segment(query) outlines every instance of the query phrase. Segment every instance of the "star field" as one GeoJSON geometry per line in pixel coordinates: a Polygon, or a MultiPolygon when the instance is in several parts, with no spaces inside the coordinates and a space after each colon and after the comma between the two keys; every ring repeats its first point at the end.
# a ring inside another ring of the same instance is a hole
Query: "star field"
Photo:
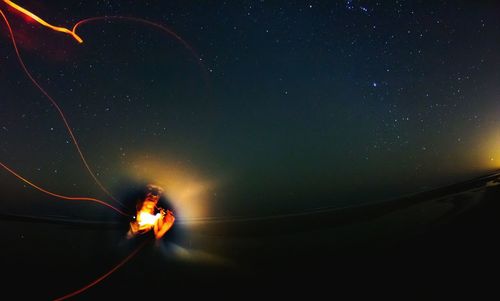
{"type": "MultiPolygon", "coordinates": [[[[22,54],[35,77],[54,97],[65,111],[91,165],[102,182],[117,191],[144,166],[158,166],[149,172],[152,178],[166,170],[179,170],[216,184],[206,189],[204,199],[211,209],[209,213],[238,214],[293,211],[326,206],[342,206],[378,200],[419,191],[490,172],[500,166],[499,80],[500,74],[499,5],[492,2],[438,1],[261,1],[203,3],[192,1],[67,1],[62,5],[56,1],[22,1],[24,5],[55,23],[71,27],[77,21],[91,16],[114,15],[134,16],[157,22],[169,27],[192,46],[198,57],[173,38],[147,26],[121,21],[90,23],[78,30],[86,43],[78,45],[68,38],[43,29],[10,13],[22,54]]],[[[1,26],[0,70],[0,157],[25,175],[54,189],[69,193],[100,194],[83,170],[61,122],[51,105],[29,82],[17,63],[6,29],[1,26]]],[[[36,194],[1,172],[2,191],[8,196],[21,193],[33,198],[36,194]]]]}

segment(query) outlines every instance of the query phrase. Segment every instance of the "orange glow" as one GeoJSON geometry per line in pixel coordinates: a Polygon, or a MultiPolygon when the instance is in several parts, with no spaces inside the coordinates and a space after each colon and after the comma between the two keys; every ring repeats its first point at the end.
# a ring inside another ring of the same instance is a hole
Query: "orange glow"
{"type": "Polygon", "coordinates": [[[4,0],[4,2],[16,10],[29,17],[36,21],[42,25],[55,31],[65,33],[70,35],[80,43],[83,43],[83,39],[78,36],[75,32],[63,27],[54,26],[48,23],[33,13],[18,5],[9,0],[4,0]]]}
{"type": "Polygon", "coordinates": [[[130,238],[134,236],[148,232],[153,229],[156,239],[161,239],[165,234],[173,225],[175,218],[170,210],[165,211],[163,208],[157,206],[162,190],[160,187],[152,185],[148,185],[148,188],[158,189],[159,193],[148,192],[144,200],[138,203],[137,208],[137,213],[134,221],[130,222],[130,230],[127,236],[130,238]],[[156,215],[154,211],[160,211],[156,213],[156,215]]]}
{"type": "Polygon", "coordinates": [[[129,238],[136,235],[142,234],[148,232],[153,229],[156,239],[161,239],[164,235],[173,225],[175,218],[170,210],[165,211],[158,213],[154,215],[143,210],[137,214],[135,221],[130,223],[130,227],[129,238]]]}
{"type": "Polygon", "coordinates": [[[153,215],[147,212],[143,211],[139,212],[139,213],[137,217],[137,221],[140,227],[153,227],[153,226],[158,220],[161,216],[160,212],[155,215],[153,215]]]}
{"type": "Polygon", "coordinates": [[[216,189],[225,181],[217,176],[205,174],[204,170],[188,164],[183,164],[175,154],[170,154],[164,153],[156,155],[152,155],[134,154],[130,154],[131,162],[125,166],[119,173],[128,175],[133,180],[139,182],[145,181],[156,183],[165,189],[165,195],[175,209],[177,215],[183,218],[202,218],[213,214],[210,210],[212,202],[216,200],[216,189]],[[155,171],[152,175],[151,170],[155,171]]]}

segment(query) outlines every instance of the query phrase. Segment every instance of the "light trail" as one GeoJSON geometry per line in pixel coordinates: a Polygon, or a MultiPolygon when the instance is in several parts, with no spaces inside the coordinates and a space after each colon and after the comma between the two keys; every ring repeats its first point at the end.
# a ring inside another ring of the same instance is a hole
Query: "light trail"
{"type": "Polygon", "coordinates": [[[137,247],[134,251],[110,270],[106,273],[101,276],[87,285],[73,292],[58,298],[54,299],[54,301],[58,301],[65,300],[81,293],[94,286],[105,279],[106,278],[133,258],[145,245],[148,241],[149,240],[145,240],[142,244],[137,247]]]}
{"type": "Polygon", "coordinates": [[[73,143],[79,155],[79,156],[85,167],[95,182],[103,192],[107,195],[113,200],[119,204],[123,207],[123,204],[116,199],[104,186],[98,179],[92,170],[87,162],[78,142],[75,136],[63,111],[55,100],[51,96],[37,81],[32,75],[30,71],[29,71],[20,54],[14,34],[12,28],[8,19],[1,9],[0,14],[1,14],[8,28],[13,46],[18,60],[23,70],[27,76],[32,82],[42,93],[51,103],[56,109],[60,116],[73,143]]]}
{"type": "MultiPolygon", "coordinates": [[[[193,47],[172,30],[160,24],[140,18],[119,16],[104,16],[88,18],[77,22],[71,30],[66,28],[53,26],[31,12],[9,0],[3,0],[7,5],[40,23],[40,24],[58,32],[66,33],[72,36],[81,43],[84,41],[76,34],[77,29],[84,24],[97,21],[114,20],[120,20],[136,22],[151,26],[164,32],[171,36],[186,48],[196,60],[201,67],[208,87],[209,83],[207,69],[203,62],[202,58],[197,54],[193,47]]],[[[123,207],[125,206],[111,194],[98,179],[89,165],[74,133],[62,109],[55,100],[41,85],[33,76],[27,67],[20,53],[12,27],[7,17],[0,8],[0,13],[6,24],[9,32],[11,41],[18,61],[22,69],[26,75],[39,91],[47,98],[57,111],[72,141],[83,164],[94,181],[105,194],[123,207]]]]}
{"type": "Polygon", "coordinates": [[[9,0],[4,0],[5,3],[16,10],[29,17],[36,21],[42,25],[53,30],[71,35],[72,37],[80,43],[83,43],[83,39],[76,34],[75,32],[63,27],[54,26],[45,21],[44,20],[33,13],[9,0]]]}
{"type": "MultiPolygon", "coordinates": [[[[210,87],[208,74],[202,58],[196,52],[193,47],[173,31],[163,25],[143,19],[133,17],[113,16],[105,16],[88,18],[77,22],[71,30],[66,28],[52,25],[28,10],[20,6],[9,0],[2,0],[10,7],[46,27],[55,31],[67,34],[73,37],[79,43],[83,43],[83,39],[76,33],[77,29],[83,25],[94,21],[119,20],[130,21],[151,26],[164,32],[171,36],[186,48],[196,60],[197,64],[201,66],[207,87],[210,87]]],[[[28,69],[20,53],[12,27],[7,17],[0,8],[0,13],[7,26],[12,44],[19,63],[25,74],[36,87],[50,102],[54,106],[62,120],[83,164],[95,182],[100,188],[104,192],[112,199],[123,206],[124,205],[111,195],[98,179],[88,164],[70,125],[62,109],[50,94],[41,86],[28,69]]],[[[0,161],[0,166],[20,180],[27,184],[33,188],[51,196],[61,199],[71,201],[82,201],[93,202],[109,208],[126,217],[130,217],[130,215],[104,201],[95,198],[83,197],[67,196],[52,192],[37,185],[22,176],[5,164],[0,161]]],[[[146,244],[147,240],[140,245],[130,254],[110,270],[84,287],[54,300],[64,300],[77,295],[96,285],[105,279],[133,258],[146,244]]]]}
{"type": "Polygon", "coordinates": [[[85,201],[94,202],[112,209],[120,214],[124,216],[130,217],[130,215],[115,207],[101,200],[95,198],[83,197],[74,197],[61,195],[47,190],[35,184],[29,180],[23,177],[15,171],[10,168],[6,165],[0,161],[0,166],[30,186],[46,194],[62,199],[66,200],[79,201],[85,201]]]}
{"type": "MultiPolygon", "coordinates": [[[[119,16],[104,16],[88,18],[77,22],[71,30],[65,28],[55,27],[47,23],[32,13],[9,0],[4,0],[4,2],[19,11],[31,17],[43,25],[49,25],[48,27],[56,31],[67,33],[71,35],[81,42],[84,42],[76,33],[77,29],[84,24],[97,21],[114,20],[120,20],[136,22],[151,26],[160,30],[171,36],[186,48],[196,60],[196,62],[200,65],[207,88],[210,89],[209,77],[206,66],[204,64],[202,59],[193,48],[193,47],[172,30],[160,24],[140,18],[119,16]]],[[[123,203],[116,199],[99,180],[90,167],[86,159],[63,111],[53,97],[37,82],[28,69],[20,54],[14,34],[10,23],[4,13],[0,10],[2,16],[8,27],[17,58],[24,72],[33,83],[51,103],[55,107],[61,118],[74,145],[82,162],[94,181],[105,194],[121,206],[124,207],[123,203]]]]}
{"type": "Polygon", "coordinates": [[[72,36],[78,43],[83,43],[83,39],[76,33],[78,27],[88,22],[103,20],[108,20],[119,19],[142,23],[159,29],[167,33],[182,44],[196,59],[198,64],[202,65],[206,82],[208,83],[207,67],[203,64],[203,59],[199,56],[192,46],[183,39],[176,33],[167,27],[157,23],[143,19],[134,17],[116,16],[104,16],[88,18],[77,22],[71,30],[67,28],[55,26],[50,24],[39,17],[37,15],[9,0],[2,0],[9,6],[23,14],[31,18],[40,24],[55,31],[64,33],[72,36]]]}
{"type": "Polygon", "coordinates": [[[163,25],[144,19],[134,17],[126,16],[100,16],[96,17],[93,17],[81,20],[75,24],[72,30],[73,33],[76,33],[77,29],[83,25],[87,23],[98,21],[120,20],[125,21],[131,21],[137,23],[141,23],[152,27],[160,30],[167,34],[179,42],[194,58],[201,69],[207,90],[210,90],[210,81],[208,71],[208,69],[205,65],[202,58],[191,45],[175,32],[169,28],[163,25]]]}

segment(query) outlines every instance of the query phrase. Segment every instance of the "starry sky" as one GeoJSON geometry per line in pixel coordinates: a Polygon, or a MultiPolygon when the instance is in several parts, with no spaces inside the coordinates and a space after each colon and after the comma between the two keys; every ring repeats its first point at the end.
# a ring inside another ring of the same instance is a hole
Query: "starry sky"
{"type": "MultiPolygon", "coordinates": [[[[119,198],[130,186],[151,182],[164,186],[169,197],[188,217],[279,214],[316,208],[356,205],[421,191],[488,173],[500,168],[500,22],[500,5],[495,1],[135,1],[27,1],[17,2],[51,23],[71,28],[77,21],[94,16],[131,16],[156,22],[171,29],[190,45],[190,49],[168,34],[146,24],[124,20],[93,21],[79,27],[78,33],[85,41],[80,45],[67,35],[51,31],[0,4],[12,24],[21,54],[32,74],[63,109],[89,163],[103,184],[119,198]]],[[[4,23],[0,27],[0,160],[37,184],[58,193],[106,198],[85,171],[58,113],[21,70],[4,23]]],[[[0,185],[4,209],[10,212],[33,211],[56,215],[99,215],[103,208],[63,203],[31,189],[5,171],[0,171],[0,185]]]]}

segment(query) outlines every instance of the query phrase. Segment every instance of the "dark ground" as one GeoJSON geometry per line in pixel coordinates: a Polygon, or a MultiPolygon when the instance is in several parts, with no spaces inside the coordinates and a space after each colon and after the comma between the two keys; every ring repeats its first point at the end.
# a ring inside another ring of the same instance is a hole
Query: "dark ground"
{"type": "MultiPolygon", "coordinates": [[[[149,243],[129,262],[99,284],[73,299],[80,300],[99,300],[109,298],[116,300],[131,300],[136,298],[157,297],[167,300],[170,296],[187,297],[201,294],[206,297],[238,299],[251,296],[267,298],[266,288],[280,294],[292,296],[299,292],[306,292],[309,296],[325,294],[332,300],[339,294],[408,297],[426,298],[436,294],[447,298],[472,292],[476,297],[483,293],[495,292],[500,271],[498,232],[500,225],[500,187],[496,181],[498,174],[424,193],[368,206],[330,210],[326,209],[302,214],[265,218],[178,221],[176,230],[160,246],[149,243]]],[[[3,272],[2,288],[5,294],[20,300],[49,300],[79,289],[106,272],[134,249],[134,244],[122,238],[126,228],[112,224],[86,225],[8,216],[3,216],[1,223],[4,229],[1,252],[3,272]]]]}

